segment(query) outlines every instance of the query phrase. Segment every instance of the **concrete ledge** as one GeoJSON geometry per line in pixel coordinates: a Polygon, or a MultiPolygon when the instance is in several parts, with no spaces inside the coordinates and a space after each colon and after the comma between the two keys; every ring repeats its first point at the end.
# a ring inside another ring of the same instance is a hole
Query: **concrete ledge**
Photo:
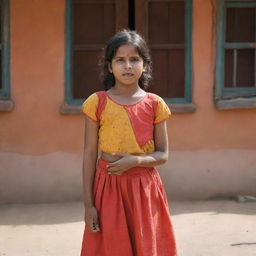
{"type": "Polygon", "coordinates": [[[195,112],[196,108],[196,105],[192,103],[180,104],[176,103],[178,104],[173,104],[169,103],[168,105],[170,108],[172,113],[191,113],[195,112]]]}
{"type": "Polygon", "coordinates": [[[3,100],[0,100],[0,112],[3,112],[1,111],[5,112],[12,111],[14,108],[14,103],[11,99],[5,100],[1,99],[3,100]]]}
{"type": "MultiPolygon", "coordinates": [[[[174,113],[191,113],[195,112],[196,108],[196,105],[192,103],[187,103],[189,104],[168,104],[173,114],[174,113]]],[[[62,104],[59,110],[61,114],[78,114],[82,113],[82,110],[81,105],[69,105],[65,103],[63,104],[62,104]]]]}
{"type": "Polygon", "coordinates": [[[59,111],[62,114],[78,114],[82,113],[82,109],[81,105],[69,105],[65,103],[64,103],[60,106],[59,111]]]}
{"type": "Polygon", "coordinates": [[[245,109],[256,108],[256,97],[252,98],[242,98],[230,99],[220,100],[216,100],[215,103],[217,109],[245,109]]]}

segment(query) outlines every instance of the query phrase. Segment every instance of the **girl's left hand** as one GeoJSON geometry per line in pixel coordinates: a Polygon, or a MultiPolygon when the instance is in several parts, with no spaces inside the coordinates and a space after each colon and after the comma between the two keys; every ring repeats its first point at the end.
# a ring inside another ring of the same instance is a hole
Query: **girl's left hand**
{"type": "Polygon", "coordinates": [[[113,155],[122,157],[118,160],[107,165],[108,171],[109,174],[114,175],[120,175],[127,170],[133,167],[137,166],[138,162],[138,156],[126,154],[118,153],[113,154],[113,155]]]}

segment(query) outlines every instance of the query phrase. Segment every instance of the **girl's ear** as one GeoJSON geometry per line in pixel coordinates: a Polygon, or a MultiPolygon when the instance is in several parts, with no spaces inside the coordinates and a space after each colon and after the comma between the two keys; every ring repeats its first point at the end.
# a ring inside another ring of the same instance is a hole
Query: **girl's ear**
{"type": "Polygon", "coordinates": [[[111,74],[112,72],[111,63],[108,63],[108,69],[111,74]]]}

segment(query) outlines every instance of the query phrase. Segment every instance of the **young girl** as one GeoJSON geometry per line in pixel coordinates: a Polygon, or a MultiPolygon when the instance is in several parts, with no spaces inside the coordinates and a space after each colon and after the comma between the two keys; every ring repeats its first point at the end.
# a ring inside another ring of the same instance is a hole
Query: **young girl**
{"type": "Polygon", "coordinates": [[[89,96],[83,104],[83,112],[85,116],[85,139],[83,171],[85,218],[85,226],[81,252],[81,256],[176,256],[177,254],[166,194],[158,172],[154,167],[166,163],[168,156],[168,142],[166,122],[170,114],[170,110],[161,97],[146,91],[151,75],[151,61],[146,43],[139,34],[134,31],[124,30],[112,37],[106,46],[103,63],[105,91],[100,91],[89,96]]]}

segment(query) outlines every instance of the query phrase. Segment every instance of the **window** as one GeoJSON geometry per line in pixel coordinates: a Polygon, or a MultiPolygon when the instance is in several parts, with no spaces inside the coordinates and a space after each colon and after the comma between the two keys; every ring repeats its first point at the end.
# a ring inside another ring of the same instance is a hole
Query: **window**
{"type": "Polygon", "coordinates": [[[192,22],[192,1],[180,0],[172,0],[166,1],[148,0],[148,13],[144,16],[148,18],[144,24],[148,24],[146,33],[153,61],[153,74],[154,80],[152,84],[152,91],[165,98],[166,102],[181,103],[191,103],[191,44],[192,22]]]}
{"type": "Polygon", "coordinates": [[[136,29],[148,42],[153,62],[153,75],[154,79],[151,85],[151,91],[156,93],[163,97],[167,102],[178,103],[191,103],[191,47],[192,13],[192,0],[101,0],[67,0],[66,19],[66,84],[66,103],[70,105],[81,105],[84,99],[97,90],[103,90],[99,80],[99,75],[97,63],[99,59],[102,48],[108,39],[117,31],[124,28],[136,29]]]}
{"type": "Polygon", "coordinates": [[[10,99],[9,77],[9,10],[8,1],[6,0],[1,0],[0,3],[0,29],[1,27],[0,36],[0,87],[0,100],[10,99]]]}
{"type": "Polygon", "coordinates": [[[79,106],[87,96],[98,90],[102,90],[99,77],[98,63],[102,49],[109,38],[118,30],[128,26],[126,9],[128,9],[128,4],[126,0],[66,0],[66,62],[65,79],[66,83],[65,98],[66,103],[70,105],[75,105],[79,106]]]}
{"type": "MultiPolygon", "coordinates": [[[[245,104],[246,99],[250,101],[253,97],[256,97],[256,27],[256,1],[224,1],[222,0],[219,5],[218,16],[217,42],[216,69],[216,79],[215,98],[218,108],[230,108],[223,103],[229,104],[228,101],[231,103],[230,107],[237,108],[241,107],[239,101],[243,100],[243,107],[249,106],[252,104],[245,104]],[[236,106],[235,101],[239,104],[236,106]]],[[[250,102],[254,105],[253,101],[250,102]]]]}

